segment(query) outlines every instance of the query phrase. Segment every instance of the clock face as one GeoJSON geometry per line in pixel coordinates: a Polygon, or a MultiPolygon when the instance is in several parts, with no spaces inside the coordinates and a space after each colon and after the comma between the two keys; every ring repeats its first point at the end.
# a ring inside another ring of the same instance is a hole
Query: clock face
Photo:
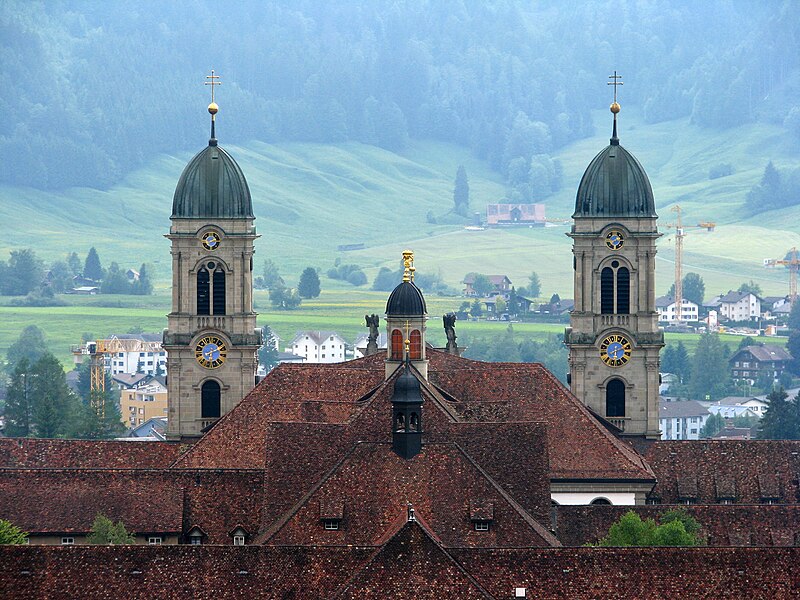
{"type": "Polygon", "coordinates": [[[624,238],[621,232],[617,230],[612,230],[607,233],[605,238],[605,242],[608,248],[612,250],[618,250],[622,248],[624,244],[624,238]]]}
{"type": "Polygon", "coordinates": [[[198,341],[195,349],[196,359],[199,364],[205,368],[210,369],[214,369],[223,365],[226,359],[227,353],[227,348],[224,340],[216,336],[206,336],[198,341]]]}
{"type": "Polygon", "coordinates": [[[620,367],[624,365],[629,361],[632,351],[632,346],[629,340],[625,336],[617,334],[612,334],[603,339],[600,346],[600,356],[602,361],[607,365],[611,367],[620,367]]]}
{"type": "Polygon", "coordinates": [[[221,239],[220,235],[214,231],[210,231],[203,234],[202,240],[202,244],[205,249],[211,251],[215,250],[219,247],[221,239]]]}

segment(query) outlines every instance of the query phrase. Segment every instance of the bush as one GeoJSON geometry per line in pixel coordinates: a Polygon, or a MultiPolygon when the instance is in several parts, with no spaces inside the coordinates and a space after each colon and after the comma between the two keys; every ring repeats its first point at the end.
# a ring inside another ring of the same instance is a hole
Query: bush
{"type": "Polygon", "coordinates": [[[366,284],[367,280],[366,276],[358,265],[350,264],[338,264],[328,270],[327,275],[329,278],[347,281],[353,285],[357,286],[366,284]]]}
{"type": "Polygon", "coordinates": [[[364,272],[359,269],[350,272],[347,277],[347,281],[351,284],[355,286],[359,286],[363,285],[367,283],[367,278],[364,272]]]}

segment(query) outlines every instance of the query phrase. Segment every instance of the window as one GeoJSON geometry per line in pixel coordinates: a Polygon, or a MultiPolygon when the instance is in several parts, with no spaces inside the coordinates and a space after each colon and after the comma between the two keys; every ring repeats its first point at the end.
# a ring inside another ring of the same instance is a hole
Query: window
{"type": "Polygon", "coordinates": [[[340,523],[338,519],[324,519],[324,529],[333,531],[334,530],[340,530],[340,523]]]}
{"type": "Polygon", "coordinates": [[[417,360],[421,359],[422,350],[421,335],[420,331],[415,329],[410,334],[410,358],[413,360],[417,360]]]}
{"type": "Polygon", "coordinates": [[[602,268],[600,281],[601,287],[601,314],[629,314],[630,310],[630,274],[628,269],[615,260],[612,262],[610,267],[602,268]]]}
{"type": "Polygon", "coordinates": [[[210,380],[203,383],[201,390],[201,418],[216,418],[220,417],[220,401],[221,393],[219,384],[216,381],[210,380]]]}
{"type": "Polygon", "coordinates": [[[214,271],[213,278],[213,315],[226,315],[226,292],[225,273],[220,266],[214,271]]]}
{"type": "Polygon", "coordinates": [[[202,543],[202,537],[199,535],[192,535],[190,538],[190,544],[193,545],[201,545],[202,543]]]}
{"type": "Polygon", "coordinates": [[[612,504],[609,500],[605,498],[600,497],[593,500],[592,500],[590,504],[593,505],[610,505],[612,504]]]}
{"type": "Polygon", "coordinates": [[[474,530],[477,531],[489,531],[490,527],[490,523],[489,521],[485,521],[479,520],[481,521],[474,521],[474,530]]]}
{"type": "Polygon", "coordinates": [[[234,535],[233,538],[233,542],[234,546],[244,546],[245,544],[245,536],[243,535],[234,535]]]}
{"type": "Polygon", "coordinates": [[[398,328],[392,331],[391,338],[391,358],[395,360],[401,360],[403,357],[403,337],[401,332],[398,328]]]}
{"type": "Polygon", "coordinates": [[[623,381],[619,379],[613,379],[607,383],[606,394],[606,417],[625,417],[625,385],[623,381]]]}
{"type": "Polygon", "coordinates": [[[197,278],[197,314],[202,315],[210,315],[210,279],[209,274],[205,267],[202,267],[198,273],[197,278]]]}
{"type": "Polygon", "coordinates": [[[152,537],[148,537],[148,545],[161,545],[163,542],[163,538],[160,536],[150,536],[152,537]]]}
{"type": "Polygon", "coordinates": [[[61,545],[74,545],[75,542],[74,537],[62,537],[61,540],[61,545]]]}

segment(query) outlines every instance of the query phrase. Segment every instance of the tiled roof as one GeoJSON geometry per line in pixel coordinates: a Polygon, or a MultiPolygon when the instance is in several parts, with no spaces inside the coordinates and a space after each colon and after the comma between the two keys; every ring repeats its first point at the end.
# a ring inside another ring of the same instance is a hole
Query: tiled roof
{"type": "Polygon", "coordinates": [[[680,418],[707,416],[709,413],[708,409],[703,406],[698,402],[693,400],[685,400],[687,401],[665,402],[660,402],[659,407],[659,419],[680,418]]]}
{"type": "Polygon", "coordinates": [[[49,468],[53,469],[66,468],[164,468],[174,461],[187,447],[178,443],[76,440],[17,438],[0,438],[0,468],[29,468],[34,469],[49,468]]]}
{"type": "Polygon", "coordinates": [[[183,493],[167,474],[152,471],[76,470],[1,470],[0,475],[0,504],[3,508],[3,516],[22,529],[34,533],[87,533],[99,512],[114,521],[122,520],[128,532],[180,532],[182,528],[183,493]]]}
{"type": "Polygon", "coordinates": [[[722,303],[736,303],[745,298],[752,295],[748,292],[729,291],[728,293],[720,297],[719,300],[722,303]]]}
{"type": "Polygon", "coordinates": [[[459,421],[468,422],[515,421],[538,421],[546,423],[551,472],[551,479],[653,479],[647,465],[631,447],[610,434],[568,390],[541,364],[491,363],[470,360],[439,352],[429,352],[429,380],[448,394],[459,421]]]}
{"type": "Polygon", "coordinates": [[[742,349],[737,352],[729,359],[729,363],[736,361],[744,354],[750,353],[754,358],[760,362],[773,361],[785,361],[792,360],[792,356],[781,346],[774,344],[766,344],[764,345],[752,345],[742,349]]]}
{"type": "Polygon", "coordinates": [[[739,544],[757,546],[783,546],[800,544],[800,505],[727,505],[703,505],[615,506],[559,506],[555,508],[556,522],[556,534],[565,546],[581,546],[587,543],[594,543],[606,535],[612,524],[628,511],[633,510],[643,519],[650,518],[657,520],[665,512],[676,509],[684,511],[696,519],[701,526],[701,534],[709,546],[729,546],[739,544]]]}
{"type": "Polygon", "coordinates": [[[124,590],[126,597],[219,599],[253,597],[283,599],[304,597],[415,600],[440,600],[444,598],[514,598],[515,588],[525,588],[527,596],[539,599],[654,598],[794,598],[798,592],[797,565],[800,561],[800,547],[742,548],[588,548],[444,549],[420,522],[407,522],[379,548],[369,547],[157,546],[0,546],[0,595],[17,599],[60,598],[107,599],[111,591],[124,590]]]}
{"type": "Polygon", "coordinates": [[[326,341],[332,336],[340,341],[344,341],[342,337],[335,331],[314,331],[309,330],[297,332],[290,345],[293,345],[297,343],[307,336],[317,345],[320,345],[326,341]]]}
{"type": "Polygon", "coordinates": [[[659,441],[652,444],[645,455],[658,480],[652,494],[665,504],[677,503],[688,496],[700,504],[717,504],[720,499],[719,481],[735,491],[735,502],[742,504],[760,504],[765,496],[772,497],[778,489],[781,503],[796,503],[799,497],[798,476],[800,472],[800,441],[770,440],[703,440],[699,441],[659,441]],[[696,489],[693,497],[682,488],[687,481],[691,481],[696,489]],[[762,484],[769,484],[769,489],[761,489],[762,484]]]}
{"type": "Polygon", "coordinates": [[[406,513],[406,503],[411,503],[420,518],[424,518],[443,545],[449,547],[482,546],[498,547],[558,545],[558,541],[544,528],[531,518],[455,444],[425,443],[421,453],[408,462],[393,452],[389,443],[358,443],[346,457],[279,522],[265,541],[272,545],[371,545],[384,536],[398,515],[406,513]],[[492,503],[494,518],[489,532],[475,531],[471,521],[470,506],[492,503]],[[342,514],[340,530],[326,532],[321,525],[320,509],[337,505],[342,514]]]}
{"type": "Polygon", "coordinates": [[[492,597],[437,541],[418,521],[407,521],[397,533],[375,553],[334,598],[363,600],[367,598],[416,599],[435,591],[438,598],[479,599],[492,597]]]}

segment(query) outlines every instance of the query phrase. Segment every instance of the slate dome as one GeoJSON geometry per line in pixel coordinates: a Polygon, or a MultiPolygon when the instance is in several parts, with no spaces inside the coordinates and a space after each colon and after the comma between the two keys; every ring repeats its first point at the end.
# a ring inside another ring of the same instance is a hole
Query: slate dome
{"type": "Polygon", "coordinates": [[[637,159],[619,144],[617,138],[613,137],[610,145],[596,155],[585,171],[578,188],[573,218],[578,217],[657,217],[652,189],[646,173],[637,159]]]}
{"type": "Polygon", "coordinates": [[[207,147],[193,157],[184,169],[176,188],[173,199],[172,218],[224,219],[231,218],[254,218],[250,191],[242,170],[233,158],[212,138],[207,147]]]}
{"type": "Polygon", "coordinates": [[[427,314],[425,299],[420,289],[411,281],[403,281],[393,290],[388,299],[385,313],[389,316],[418,316],[427,314]]]}

